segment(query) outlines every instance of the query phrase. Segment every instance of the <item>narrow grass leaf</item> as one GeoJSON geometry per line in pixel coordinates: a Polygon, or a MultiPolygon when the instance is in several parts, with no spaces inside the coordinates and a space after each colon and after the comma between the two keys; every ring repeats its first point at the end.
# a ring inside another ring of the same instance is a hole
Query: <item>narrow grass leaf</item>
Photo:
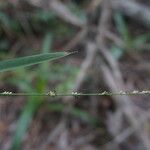
{"type": "Polygon", "coordinates": [[[55,52],[57,53],[53,53],[41,54],[35,55],[24,57],[13,59],[2,61],[0,61],[0,72],[2,72],[14,69],[18,67],[23,67],[33,65],[44,62],[45,61],[50,61],[64,57],[70,54],[71,53],[63,52],[55,52]]]}
{"type": "MultiPolygon", "coordinates": [[[[42,54],[45,54],[50,52],[51,51],[52,43],[52,38],[53,40],[51,32],[50,32],[46,33],[46,34],[43,40],[42,46],[41,50],[42,48],[42,54]]],[[[39,74],[42,74],[42,78],[47,78],[49,77],[49,73],[48,73],[50,69],[49,64],[48,62],[43,62],[45,63],[40,64],[39,70],[41,73],[39,74]],[[44,74],[44,77],[43,76],[44,74]]]]}
{"type": "Polygon", "coordinates": [[[46,33],[45,38],[44,36],[42,47],[42,53],[48,53],[50,51],[52,43],[52,39],[53,39],[51,32],[47,32],[49,33],[46,33]]]}
{"type": "Polygon", "coordinates": [[[131,38],[129,31],[129,30],[124,19],[124,18],[120,12],[116,12],[114,15],[114,19],[116,24],[117,29],[119,33],[122,37],[124,42],[125,42],[126,46],[128,46],[128,48],[131,44],[132,39],[131,38]]]}
{"type": "Polygon", "coordinates": [[[36,99],[32,97],[31,96],[28,100],[28,102],[23,110],[19,119],[17,123],[17,125],[16,132],[15,132],[13,137],[11,146],[11,150],[20,150],[21,148],[21,144],[23,137],[24,137],[28,127],[33,117],[33,116],[37,110],[41,103],[41,102],[38,97],[37,99],[36,99]]]}
{"type": "Polygon", "coordinates": [[[150,34],[145,34],[140,36],[139,35],[136,39],[135,37],[134,44],[137,46],[150,42],[150,34]]]}
{"type": "MultiPolygon", "coordinates": [[[[74,116],[75,117],[79,118],[84,121],[90,123],[92,125],[96,125],[98,122],[96,118],[95,118],[87,112],[80,109],[81,108],[74,107],[70,112],[70,114],[74,116]]],[[[61,112],[65,109],[65,105],[63,104],[53,103],[55,104],[51,103],[51,104],[46,106],[52,111],[57,112],[61,112]]]]}

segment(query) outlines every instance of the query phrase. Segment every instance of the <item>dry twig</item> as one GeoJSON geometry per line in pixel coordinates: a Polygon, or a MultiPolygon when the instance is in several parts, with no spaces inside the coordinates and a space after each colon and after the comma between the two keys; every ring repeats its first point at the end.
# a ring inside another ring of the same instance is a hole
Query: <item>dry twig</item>
{"type": "Polygon", "coordinates": [[[119,10],[125,14],[126,15],[136,20],[139,20],[140,23],[144,23],[143,24],[148,26],[149,28],[150,24],[150,11],[148,7],[144,6],[143,6],[140,4],[132,0],[111,0],[112,5],[115,10],[119,10]]]}
{"type": "MultiPolygon", "coordinates": [[[[110,4],[109,0],[106,0],[104,1],[103,2],[104,7],[103,5],[102,13],[99,24],[99,33],[97,39],[97,46],[100,50],[104,57],[107,61],[109,64],[111,68],[111,72],[107,66],[106,68],[106,65],[104,69],[104,64],[102,66],[102,64],[100,65],[104,74],[105,81],[108,81],[107,84],[113,92],[123,89],[124,90],[125,88],[119,66],[116,60],[115,60],[107,49],[105,45],[104,37],[104,33],[107,29],[108,31],[107,25],[109,21],[111,13],[110,5],[108,4],[110,4]]],[[[135,118],[134,110],[134,106],[129,97],[127,95],[124,97],[114,97],[118,106],[119,109],[118,110],[120,113],[123,112],[129,120],[133,128],[136,128],[137,124],[138,126],[138,122],[137,118],[135,118]]],[[[139,138],[140,138],[144,145],[146,149],[149,149],[150,146],[148,140],[149,140],[148,138],[143,132],[139,131],[137,133],[139,138]]],[[[114,121],[118,121],[119,120],[114,120],[114,121]]],[[[120,118],[118,118],[119,119],[120,121],[120,118]]],[[[119,117],[121,117],[120,115],[119,117]]]]}

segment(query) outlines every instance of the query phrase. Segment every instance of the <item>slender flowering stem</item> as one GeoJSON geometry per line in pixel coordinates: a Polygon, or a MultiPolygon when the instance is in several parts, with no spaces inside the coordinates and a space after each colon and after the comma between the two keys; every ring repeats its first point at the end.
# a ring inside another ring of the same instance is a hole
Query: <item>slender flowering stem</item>
{"type": "Polygon", "coordinates": [[[150,90],[139,91],[133,90],[135,91],[127,91],[111,92],[105,91],[97,93],[80,93],[76,92],[68,93],[59,93],[52,91],[50,91],[46,93],[14,93],[9,91],[5,91],[1,93],[0,92],[0,96],[37,96],[52,97],[56,97],[71,96],[79,97],[80,96],[111,96],[115,95],[113,96],[117,95],[115,96],[120,95],[150,95],[150,90]]]}

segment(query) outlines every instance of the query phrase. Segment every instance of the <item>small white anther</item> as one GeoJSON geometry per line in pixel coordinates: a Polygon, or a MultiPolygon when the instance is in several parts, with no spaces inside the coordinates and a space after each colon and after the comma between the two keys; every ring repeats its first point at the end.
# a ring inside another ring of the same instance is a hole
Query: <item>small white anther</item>
{"type": "Polygon", "coordinates": [[[109,94],[107,93],[109,92],[105,91],[100,94],[103,95],[109,94]]]}
{"type": "Polygon", "coordinates": [[[139,93],[144,94],[150,94],[150,91],[142,91],[139,93]]]}
{"type": "Polygon", "coordinates": [[[73,92],[70,94],[74,95],[78,95],[78,93],[77,92],[73,92]]]}
{"type": "Polygon", "coordinates": [[[138,94],[140,92],[135,90],[131,93],[136,94],[138,94]]]}
{"type": "Polygon", "coordinates": [[[126,93],[127,92],[121,91],[120,90],[119,94],[125,95],[126,93]]]}
{"type": "Polygon", "coordinates": [[[12,93],[13,92],[5,91],[1,94],[7,95],[11,95],[12,93]]]}
{"type": "Polygon", "coordinates": [[[52,96],[56,96],[56,93],[52,91],[49,91],[47,94],[47,95],[52,96]]]}

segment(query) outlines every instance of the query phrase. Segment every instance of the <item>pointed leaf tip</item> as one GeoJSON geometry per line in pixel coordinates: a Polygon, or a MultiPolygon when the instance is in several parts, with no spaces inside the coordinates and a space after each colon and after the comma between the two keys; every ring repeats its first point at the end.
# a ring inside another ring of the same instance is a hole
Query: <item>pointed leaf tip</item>
{"type": "Polygon", "coordinates": [[[74,54],[79,52],[77,51],[72,51],[70,52],[66,52],[68,56],[69,55],[74,54]]]}

